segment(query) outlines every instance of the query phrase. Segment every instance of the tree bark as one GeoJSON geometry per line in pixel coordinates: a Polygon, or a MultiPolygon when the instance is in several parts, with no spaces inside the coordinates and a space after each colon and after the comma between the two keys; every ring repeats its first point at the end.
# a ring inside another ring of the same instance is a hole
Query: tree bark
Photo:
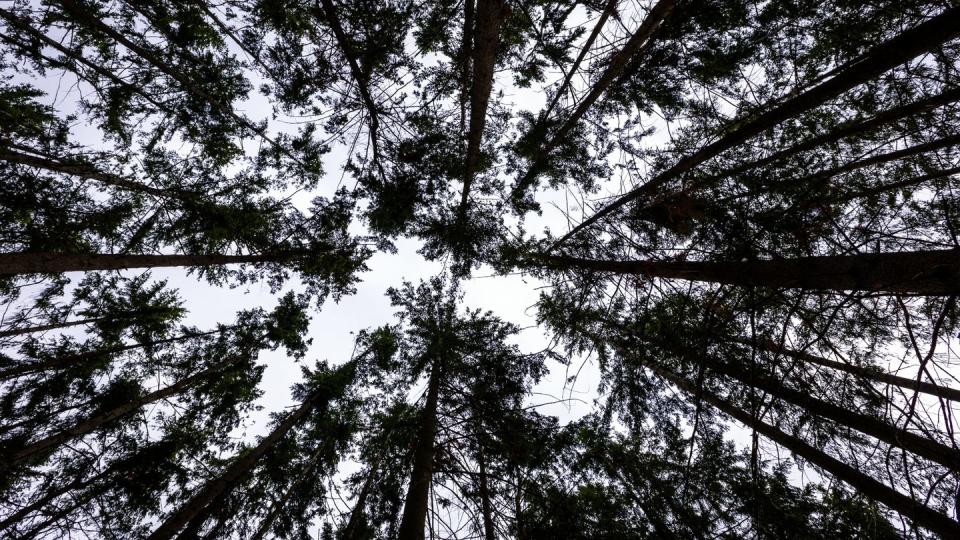
{"type": "MultiPolygon", "coordinates": [[[[554,248],[576,234],[629,203],[641,197],[654,195],[662,186],[704,162],[787,120],[815,107],[916,57],[927,52],[960,35],[960,7],[951,7],[934,17],[873,48],[864,55],[862,59],[830,79],[733,128],[717,140],[682,159],[671,167],[607,205],[579,224],[555,243],[554,248]]],[[[732,122],[732,126],[739,124],[741,120],[732,122]]]]}
{"type": "Polygon", "coordinates": [[[527,172],[518,180],[511,193],[511,198],[519,200],[536,178],[550,154],[568,135],[606,90],[625,70],[630,62],[643,55],[652,43],[654,35],[676,4],[676,0],[658,0],[639,27],[631,36],[627,43],[606,62],[607,66],[588,94],[582,99],[574,111],[557,130],[555,134],[539,150],[527,172]]]}
{"type": "MultiPolygon", "coordinates": [[[[898,376],[872,369],[843,362],[832,360],[804,352],[783,347],[771,340],[765,340],[758,343],[760,347],[769,352],[776,354],[781,354],[806,362],[849,373],[865,380],[901,387],[910,391],[917,391],[953,401],[960,401],[960,389],[956,389],[926,382],[920,382],[918,387],[917,380],[898,376]]],[[[748,340],[734,339],[736,343],[749,346],[753,343],[748,340]]]]}
{"type": "MultiPolygon", "coordinates": [[[[298,425],[315,409],[324,405],[333,395],[334,391],[326,387],[322,387],[307,398],[294,412],[289,415],[268,435],[255,447],[233,461],[221,475],[209,481],[199,489],[196,495],[172,514],[149,536],[148,540],[169,540],[218,498],[230,492],[249,475],[261,458],[265,455],[283,438],[298,425]]],[[[352,373],[355,364],[351,362],[338,369],[338,373],[352,373]]]]}
{"type": "Polygon", "coordinates": [[[75,438],[88,434],[109,423],[132,413],[146,405],[183,392],[199,382],[221,371],[225,368],[239,360],[237,359],[205,370],[181,380],[171,385],[89,418],[78,423],[70,428],[39,440],[13,453],[6,461],[4,468],[9,468],[20,464],[46,451],[57,447],[75,438]]]}
{"type": "Polygon", "coordinates": [[[20,252],[0,254],[0,275],[7,275],[41,273],[57,273],[83,271],[123,270],[128,269],[191,266],[206,266],[247,263],[280,262],[294,256],[283,254],[249,255],[231,255],[209,254],[191,255],[187,254],[159,255],[84,254],[69,254],[45,252],[20,252]]]}
{"type": "Polygon", "coordinates": [[[578,269],[661,278],[718,283],[750,287],[787,288],[828,291],[859,291],[905,293],[931,296],[960,294],[960,250],[939,250],[890,253],[867,253],[851,255],[821,256],[735,262],[632,260],[626,261],[585,259],[565,256],[538,255],[531,259],[534,264],[561,270],[578,269]]]}
{"type": "Polygon", "coordinates": [[[428,509],[429,491],[432,480],[435,437],[437,429],[437,420],[441,367],[438,360],[432,368],[415,451],[410,483],[405,501],[403,513],[398,535],[399,540],[423,540],[428,509]]]}
{"type": "Polygon", "coordinates": [[[470,118],[467,136],[467,151],[465,161],[465,169],[459,214],[461,220],[465,217],[471,186],[479,164],[482,139],[485,128],[485,120],[493,84],[494,71],[501,24],[508,14],[508,8],[504,0],[478,0],[476,7],[476,36],[471,48],[473,73],[470,97],[470,118]]]}
{"type": "MultiPolygon", "coordinates": [[[[743,424],[755,430],[760,434],[790,450],[793,454],[806,460],[851,486],[860,493],[886,506],[912,520],[916,525],[934,532],[945,538],[960,538],[960,523],[895,490],[871,477],[827,454],[811,446],[804,441],[756,419],[752,415],[708,391],[703,391],[699,393],[703,400],[743,424]]],[[[647,367],[688,394],[693,395],[697,393],[697,389],[687,381],[672,373],[652,366],[647,367]]]]}

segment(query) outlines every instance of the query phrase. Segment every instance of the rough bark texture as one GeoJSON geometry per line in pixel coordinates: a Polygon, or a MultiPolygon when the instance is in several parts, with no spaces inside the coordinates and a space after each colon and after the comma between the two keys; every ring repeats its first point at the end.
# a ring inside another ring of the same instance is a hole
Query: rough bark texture
{"type": "Polygon", "coordinates": [[[428,385],[427,394],[418,435],[410,483],[405,501],[402,519],[398,534],[399,540],[423,540],[429,502],[429,491],[432,480],[435,437],[437,429],[437,419],[440,379],[440,365],[435,362],[428,385]]]}
{"type": "Polygon", "coordinates": [[[805,257],[787,259],[734,262],[659,261],[641,260],[630,261],[596,260],[562,256],[540,256],[533,260],[545,266],[560,269],[575,268],[622,274],[759,287],[835,291],[855,290],[860,291],[906,293],[925,295],[945,295],[960,294],[960,250],[937,250],[893,253],[805,257]]]}
{"type": "Polygon", "coordinates": [[[934,532],[945,538],[960,538],[960,523],[891,488],[854,468],[811,446],[804,441],[763,422],[756,420],[750,413],[739,408],[708,391],[698,391],[692,384],[668,371],[651,367],[653,371],[690,395],[699,395],[703,400],[746,426],[753,428],[761,435],[789,449],[793,454],[802,458],[819,467],[837,479],[847,483],[862,494],[886,506],[912,520],[916,525],[934,532]]]}
{"type": "Polygon", "coordinates": [[[873,48],[845,71],[759,115],[724,135],[714,142],[687,156],[668,169],[627,193],[595,213],[558,240],[554,246],[558,245],[599,220],[638,198],[655,194],[662,186],[711,158],[744,142],[754,136],[835,97],[852,88],[870,80],[885,72],[935,48],[960,35],[960,7],[952,7],[945,10],[939,15],[873,48]]]}
{"type": "Polygon", "coordinates": [[[67,254],[44,252],[0,253],[0,275],[43,273],[59,273],[77,271],[121,270],[135,268],[146,268],[192,266],[206,266],[245,263],[257,263],[279,261],[289,258],[282,255],[127,255],[113,254],[67,254]]]}

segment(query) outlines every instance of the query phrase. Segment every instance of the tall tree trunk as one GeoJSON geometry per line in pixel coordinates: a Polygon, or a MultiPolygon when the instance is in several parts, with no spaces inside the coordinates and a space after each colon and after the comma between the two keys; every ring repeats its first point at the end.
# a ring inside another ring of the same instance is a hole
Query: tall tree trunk
{"type": "Polygon", "coordinates": [[[867,119],[850,121],[841,124],[832,130],[774,153],[764,158],[757,160],[733,168],[711,177],[711,181],[739,174],[751,169],[761,167],[799,153],[852,136],[873,131],[886,124],[949,104],[960,99],[960,89],[951,89],[936,95],[897,107],[882,111],[867,119]]]}
{"type": "Polygon", "coordinates": [[[0,381],[25,374],[51,370],[64,369],[122,352],[138,349],[221,333],[229,329],[231,327],[224,327],[217,330],[194,334],[186,334],[147,343],[141,343],[90,351],[53,358],[42,362],[22,363],[6,369],[0,370],[0,381]]]}
{"type": "Polygon", "coordinates": [[[442,368],[438,359],[431,370],[426,399],[419,428],[410,483],[405,501],[403,513],[398,535],[399,540],[423,540],[429,504],[429,492],[432,480],[435,437],[437,429],[437,420],[440,382],[442,368]]]}
{"type": "Polygon", "coordinates": [[[2,148],[4,144],[0,143],[0,160],[78,177],[92,180],[128,191],[146,194],[164,198],[177,198],[184,199],[195,198],[185,194],[179,194],[169,191],[152,187],[118,175],[99,170],[91,164],[80,161],[58,160],[35,156],[2,148]]]}
{"type": "Polygon", "coordinates": [[[70,321],[25,327],[8,330],[0,331],[0,338],[12,337],[34,333],[67,328],[109,320],[113,319],[113,317],[98,317],[96,318],[82,319],[70,321]]]}
{"type": "Polygon", "coordinates": [[[362,70],[357,59],[357,54],[343,28],[338,17],[332,0],[319,0],[323,10],[317,10],[316,14],[326,19],[333,33],[337,43],[347,61],[350,70],[368,114],[368,121],[370,132],[370,138],[375,164],[378,168],[382,178],[384,177],[379,146],[379,111],[369,89],[369,78],[362,70]]]}
{"type": "Polygon", "coordinates": [[[459,52],[461,93],[460,98],[460,128],[463,133],[467,133],[466,116],[466,108],[469,98],[472,65],[473,43],[475,28],[475,0],[464,0],[464,19],[462,29],[462,38],[461,47],[459,52]]]}
{"type": "Polygon", "coordinates": [[[609,0],[595,23],[591,32],[557,90],[555,94],[543,111],[538,115],[538,119],[542,122],[548,120],[553,110],[569,86],[580,65],[587,54],[609,18],[614,12],[619,0],[609,0]]]}
{"type": "Polygon", "coordinates": [[[43,273],[58,273],[80,271],[125,270],[123,269],[195,266],[207,266],[246,263],[278,262],[294,257],[286,254],[232,255],[209,254],[197,255],[180,254],[170,255],[131,255],[109,254],[70,254],[43,252],[0,253],[0,275],[43,273]]]}
{"type": "Polygon", "coordinates": [[[606,62],[607,66],[597,81],[571,114],[557,130],[553,136],[539,149],[529,169],[516,183],[510,197],[518,201],[536,178],[550,154],[568,135],[612,83],[624,72],[628,65],[644,54],[649,48],[653,41],[655,33],[676,5],[677,0],[658,0],[639,27],[631,36],[627,43],[606,62]]]}
{"type": "Polygon", "coordinates": [[[14,452],[6,461],[5,468],[16,466],[44,452],[55,448],[75,438],[88,434],[113,421],[124,417],[138,410],[146,405],[183,392],[199,382],[221,371],[239,360],[239,358],[208,369],[183,379],[171,385],[133,400],[127,403],[81,421],[72,427],[34,442],[23,448],[14,452]]]}
{"type": "Polygon", "coordinates": [[[476,31],[471,51],[473,72],[470,96],[470,119],[467,137],[467,151],[465,159],[465,171],[459,212],[460,220],[464,219],[469,199],[469,195],[474,177],[479,164],[481,146],[490,95],[492,90],[495,64],[500,38],[500,28],[508,12],[505,0],[478,0],[476,7],[476,31]]]}
{"type": "MultiPolygon", "coordinates": [[[[757,344],[765,350],[777,354],[782,354],[806,362],[852,374],[862,379],[900,387],[909,390],[910,392],[917,391],[950,400],[960,402],[960,389],[956,389],[926,382],[920,382],[918,387],[917,380],[898,376],[865,367],[828,359],[808,353],[787,348],[771,340],[762,340],[757,344]]],[[[752,345],[751,340],[736,339],[732,341],[748,346],[752,345]]]]}
{"type": "MultiPolygon", "coordinates": [[[[960,471],[960,451],[904,429],[889,424],[877,418],[856,412],[813,397],[809,392],[797,390],[786,386],[775,380],[737,367],[726,362],[710,361],[707,367],[714,372],[722,374],[750,387],[762,390],[774,397],[793,404],[816,416],[834,421],[841,425],[873,437],[892,446],[897,447],[943,465],[955,471],[960,471]]],[[[694,361],[688,351],[677,351],[694,361]]]]}
{"type": "Polygon", "coordinates": [[[960,250],[939,250],[890,253],[867,253],[852,255],[822,256],[735,262],[667,261],[639,260],[626,261],[585,259],[565,256],[538,255],[531,260],[545,267],[562,270],[579,269],[622,274],[727,284],[731,285],[830,291],[859,291],[905,293],[923,295],[947,295],[960,294],[960,250]]]}
{"type": "Polygon", "coordinates": [[[485,458],[481,447],[478,451],[479,477],[479,494],[481,498],[481,504],[483,517],[484,535],[486,540],[495,540],[496,536],[495,527],[493,517],[491,499],[486,468],[485,458]]]}
{"type": "Polygon", "coordinates": [[[349,519],[342,536],[342,540],[360,540],[359,534],[367,499],[371,490],[379,468],[379,461],[376,461],[369,472],[362,488],[358,495],[357,500],[351,513],[349,519]]]}
{"type": "MultiPolygon", "coordinates": [[[[187,502],[172,514],[149,536],[148,540],[169,540],[218,498],[230,492],[249,475],[263,457],[282,439],[297,426],[315,409],[325,405],[339,389],[323,387],[313,393],[293,412],[289,415],[268,435],[255,447],[234,460],[219,476],[209,481],[187,502]]],[[[353,361],[337,369],[337,374],[352,374],[355,366],[353,361]]]]}
{"type": "Polygon", "coordinates": [[[36,537],[52,524],[68,516],[76,510],[106,491],[109,486],[106,484],[102,484],[89,492],[82,494],[79,498],[75,499],[40,523],[23,534],[12,538],[19,540],[30,540],[36,537]]]}
{"type": "MultiPolygon", "coordinates": [[[[802,458],[822,469],[837,479],[847,483],[863,495],[884,505],[912,520],[916,525],[934,532],[945,538],[960,538],[960,523],[895,490],[871,477],[808,444],[802,440],[754,418],[750,413],[741,409],[710,392],[705,390],[700,393],[703,400],[746,426],[755,430],[760,434],[790,450],[793,454],[802,458]]],[[[695,395],[698,389],[682,378],[668,371],[652,366],[647,367],[691,396],[695,395]]]]}
{"type": "Polygon", "coordinates": [[[906,187],[914,186],[929,181],[949,177],[960,173],[960,167],[954,167],[935,171],[922,175],[900,181],[855,191],[841,192],[830,198],[825,202],[838,203],[844,203],[854,199],[864,197],[876,195],[893,191],[906,187]]]}
{"type": "MultiPolygon", "coordinates": [[[[704,162],[787,120],[815,107],[916,57],[932,50],[960,35],[960,7],[951,7],[934,17],[869,50],[859,61],[830,79],[793,97],[731,130],[714,142],[683,158],[671,167],[602,208],[555,242],[554,248],[576,234],[634,200],[656,194],[662,186],[704,162]]],[[[732,122],[732,127],[741,124],[741,120],[732,122]]]]}

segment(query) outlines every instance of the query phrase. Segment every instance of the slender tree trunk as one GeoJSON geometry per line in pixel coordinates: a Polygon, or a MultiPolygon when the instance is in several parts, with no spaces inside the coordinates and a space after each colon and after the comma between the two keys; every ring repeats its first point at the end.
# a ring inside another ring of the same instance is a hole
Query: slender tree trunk
{"type": "Polygon", "coordinates": [[[362,522],[367,499],[372,488],[374,480],[377,476],[379,465],[378,461],[371,469],[358,496],[355,504],[343,533],[342,540],[359,540],[360,527],[362,522]]]}
{"type": "Polygon", "coordinates": [[[100,473],[88,479],[81,479],[75,480],[57,488],[52,489],[39,498],[5,517],[0,523],[0,531],[4,530],[24,519],[28,515],[40,509],[53,500],[68,492],[85,487],[98,480],[110,472],[109,470],[100,473]]]}
{"type": "Polygon", "coordinates": [[[580,102],[574,111],[557,130],[547,143],[539,150],[527,172],[519,179],[511,193],[511,198],[517,200],[521,198],[529,187],[533,183],[550,154],[569,134],[582,118],[615,80],[623,74],[628,64],[645,54],[653,42],[655,33],[675,7],[677,0],[660,0],[653,7],[638,29],[631,36],[627,43],[606,62],[606,68],[589,92],[580,102]]]}
{"type": "Polygon", "coordinates": [[[585,259],[565,256],[538,255],[532,259],[542,266],[562,270],[578,269],[640,276],[727,284],[731,285],[830,291],[861,291],[903,293],[923,295],[945,295],[960,294],[960,250],[940,250],[891,253],[869,253],[850,255],[804,257],[789,259],[759,260],[735,262],[667,261],[639,260],[626,261],[585,259]]]}
{"type": "Polygon", "coordinates": [[[223,255],[217,254],[189,255],[185,254],[165,255],[78,254],[68,254],[43,252],[0,253],[0,275],[7,275],[41,273],[57,273],[82,271],[126,270],[124,269],[194,266],[207,266],[246,263],[278,262],[291,258],[293,255],[277,254],[253,255],[223,255]]]}
{"type": "Polygon", "coordinates": [[[873,131],[886,124],[949,104],[960,99],[960,89],[952,89],[933,96],[904,105],[883,111],[865,120],[847,122],[842,124],[830,131],[772,154],[764,158],[747,163],[723,172],[713,177],[714,180],[737,175],[751,169],[761,167],[799,153],[852,136],[873,131]]]}
{"type": "Polygon", "coordinates": [[[858,198],[885,193],[906,187],[914,186],[929,181],[949,177],[960,173],[960,166],[936,171],[926,174],[896,182],[881,185],[856,191],[838,193],[836,196],[827,200],[828,202],[839,203],[843,203],[858,198]]]}
{"type": "Polygon", "coordinates": [[[435,361],[428,384],[427,394],[417,439],[417,446],[415,451],[410,483],[405,501],[403,513],[398,535],[399,540],[423,540],[429,501],[429,492],[432,480],[435,437],[437,429],[437,420],[440,382],[442,369],[439,361],[435,361]]]}
{"type": "MultiPolygon", "coordinates": [[[[806,362],[852,374],[862,379],[904,388],[911,392],[917,391],[950,400],[960,402],[960,389],[956,389],[922,381],[918,388],[916,380],[885,373],[877,370],[825,358],[808,353],[783,347],[772,340],[759,341],[760,347],[769,352],[776,354],[781,354],[806,362]]],[[[735,342],[745,345],[753,345],[749,340],[734,339],[735,342]]]]}
{"type": "Polygon", "coordinates": [[[42,522],[25,533],[21,535],[13,537],[19,540],[30,540],[36,537],[52,524],[68,516],[76,510],[81,507],[107,490],[108,485],[104,484],[97,487],[90,492],[83,494],[60,510],[56,512],[42,522]]]}
{"type": "Polygon", "coordinates": [[[357,85],[362,101],[368,112],[371,145],[374,156],[374,161],[382,177],[384,176],[379,149],[379,116],[378,109],[369,89],[369,78],[362,70],[357,60],[357,54],[354,50],[339,20],[332,0],[319,0],[323,10],[316,14],[326,19],[333,33],[338,45],[347,61],[352,75],[357,85]]]}
{"type": "Polygon", "coordinates": [[[569,86],[580,65],[587,54],[609,18],[614,12],[619,0],[609,0],[597,20],[590,34],[581,49],[577,57],[558,88],[557,91],[547,106],[539,115],[540,121],[546,121],[569,86]]]}
{"type": "Polygon", "coordinates": [[[106,356],[132,350],[138,349],[221,333],[231,328],[225,327],[220,329],[196,334],[186,334],[156,341],[95,350],[53,358],[42,362],[23,363],[0,371],[0,381],[25,374],[67,368],[102,358],[106,356]]]}
{"type": "Polygon", "coordinates": [[[11,337],[52,330],[61,329],[84,325],[114,319],[113,317],[99,317],[95,318],[83,319],[53,323],[0,331],[0,338],[11,337]]]}
{"type": "Polygon", "coordinates": [[[478,0],[476,7],[476,31],[475,40],[472,45],[472,62],[473,72],[470,96],[470,119],[467,137],[467,151],[465,161],[465,172],[459,214],[463,220],[469,201],[469,195],[474,177],[479,164],[482,139],[485,128],[485,122],[493,81],[496,56],[500,39],[500,27],[508,12],[505,0],[478,0]]]}
{"type": "MultiPolygon", "coordinates": [[[[960,35],[960,7],[951,7],[934,17],[873,48],[864,55],[862,59],[830,79],[793,97],[731,130],[714,142],[687,156],[671,167],[607,205],[579,224],[555,243],[554,248],[582,230],[629,203],[641,197],[654,195],[667,183],[706,161],[787,120],[815,107],[916,57],[927,52],[960,35]]],[[[742,121],[735,121],[732,125],[738,124],[742,121]]]]}
{"type": "MultiPolygon", "coordinates": [[[[827,454],[811,446],[802,440],[754,418],[750,413],[741,409],[708,391],[704,391],[700,393],[703,400],[743,424],[755,430],[760,434],[790,450],[793,454],[806,460],[854,488],[860,493],[886,506],[912,520],[916,525],[934,532],[945,538],[960,538],[960,523],[895,490],[871,477],[827,454]]],[[[697,391],[692,384],[670,372],[652,366],[648,366],[659,375],[690,395],[694,395],[697,391]]]]}
{"type": "MultiPolygon", "coordinates": [[[[841,425],[871,436],[892,446],[897,447],[943,465],[951,470],[960,471],[960,451],[909,431],[889,424],[879,419],[844,408],[811,396],[809,392],[796,390],[768,377],[750,372],[725,362],[710,361],[708,365],[708,369],[736,380],[745,385],[762,390],[777,398],[793,404],[816,416],[834,421],[841,425]]],[[[688,352],[677,351],[688,357],[688,352]]]]}
{"type": "Polygon", "coordinates": [[[199,382],[221,371],[238,360],[233,360],[206,370],[183,379],[171,385],[143,396],[127,403],[79,422],[70,428],[39,440],[13,453],[6,461],[6,469],[23,463],[40,454],[57,447],[73,439],[86,435],[111,422],[124,417],[138,410],[146,405],[183,392],[199,382]]]}
{"type": "MultiPolygon", "coordinates": [[[[333,397],[331,389],[323,387],[311,395],[293,412],[289,415],[268,435],[255,447],[233,461],[222,474],[206,483],[191,499],[172,514],[150,535],[148,540],[169,540],[218,498],[230,492],[249,475],[259,462],[275,445],[304,420],[313,410],[326,404],[333,397]]],[[[352,373],[355,364],[351,362],[338,369],[339,373],[352,373]]]]}
{"type": "Polygon", "coordinates": [[[464,0],[464,20],[462,30],[462,39],[459,62],[460,62],[460,81],[461,85],[460,108],[460,128],[463,133],[467,133],[466,118],[466,106],[469,98],[469,94],[471,86],[470,81],[470,76],[472,69],[473,40],[475,28],[475,0],[464,0]]]}
{"type": "Polygon", "coordinates": [[[31,155],[6,149],[0,143],[0,160],[78,177],[92,180],[128,191],[166,198],[191,198],[187,195],[180,195],[166,190],[154,188],[118,175],[98,170],[92,165],[85,162],[56,160],[31,155]]]}
{"type": "Polygon", "coordinates": [[[484,535],[486,540],[495,540],[496,534],[493,518],[491,499],[486,468],[485,460],[482,448],[478,449],[479,475],[479,494],[481,498],[481,504],[483,516],[484,530],[484,535]]]}

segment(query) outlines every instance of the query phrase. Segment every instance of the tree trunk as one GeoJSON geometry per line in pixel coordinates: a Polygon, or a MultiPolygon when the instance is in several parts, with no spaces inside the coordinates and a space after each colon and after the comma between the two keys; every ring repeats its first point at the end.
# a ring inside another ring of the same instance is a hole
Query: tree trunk
{"type": "Polygon", "coordinates": [[[555,134],[539,150],[526,174],[518,180],[511,194],[511,198],[519,200],[536,178],[549,155],[567,136],[612,83],[624,72],[629,63],[642,56],[653,42],[653,36],[676,5],[676,0],[658,0],[639,27],[631,36],[627,43],[606,62],[607,66],[588,94],[582,99],[574,111],[557,130],[555,134]]]}
{"type": "Polygon", "coordinates": [[[379,464],[377,461],[371,469],[360,492],[342,536],[342,540],[359,540],[360,527],[363,516],[367,498],[372,487],[374,480],[377,476],[379,464]]]}
{"type": "Polygon", "coordinates": [[[52,330],[61,329],[114,319],[111,317],[98,317],[96,318],[84,319],[39,325],[8,330],[0,331],[0,338],[11,337],[52,330]]]}
{"type": "Polygon", "coordinates": [[[16,466],[48,450],[53,449],[75,438],[88,434],[109,423],[132,413],[146,405],[183,392],[195,384],[221,371],[225,368],[239,360],[238,358],[188,377],[162,389],[147,394],[139,398],[117,407],[84,420],[70,428],[35,442],[22,449],[13,453],[6,461],[5,468],[16,466]]]}
{"type": "Polygon", "coordinates": [[[585,259],[565,256],[536,255],[531,260],[545,267],[562,270],[578,269],[661,278],[718,283],[750,287],[787,288],[827,291],[858,291],[903,293],[932,296],[960,294],[960,250],[939,250],[890,253],[867,253],[851,255],[821,256],[735,262],[634,260],[626,261],[585,259]]]}
{"type": "Polygon", "coordinates": [[[486,540],[495,540],[496,536],[495,527],[493,519],[492,509],[484,456],[482,448],[478,450],[479,476],[479,494],[481,498],[481,504],[483,517],[484,531],[484,536],[486,540]]]}
{"type": "MultiPolygon", "coordinates": [[[[865,54],[861,60],[832,78],[733,128],[716,141],[685,157],[671,167],[607,205],[579,224],[555,243],[554,247],[632,201],[644,196],[654,195],[667,183],[706,161],[787,120],[815,107],[916,57],[927,52],[960,35],[960,7],[951,7],[934,17],[873,48],[865,54]]],[[[741,120],[732,122],[732,127],[740,124],[741,120]]]]}
{"type": "Polygon", "coordinates": [[[437,360],[431,371],[424,408],[415,451],[410,483],[405,501],[403,513],[398,535],[399,540],[423,540],[428,509],[429,491],[432,480],[435,437],[437,429],[437,421],[441,365],[437,360]]]}
{"type": "Polygon", "coordinates": [[[475,39],[471,46],[473,72],[470,96],[470,119],[467,137],[467,151],[465,161],[465,172],[459,212],[462,220],[465,216],[471,187],[479,163],[481,146],[490,94],[492,90],[496,55],[499,44],[500,25],[508,14],[508,8],[504,0],[478,0],[476,7],[476,24],[475,39]]]}
{"type": "MultiPolygon", "coordinates": [[[[858,413],[811,396],[808,391],[801,391],[785,386],[777,381],[762,375],[752,373],[725,362],[711,361],[708,365],[708,369],[734,379],[744,384],[764,391],[777,398],[793,404],[816,416],[834,421],[841,425],[873,437],[892,446],[900,448],[940,464],[954,471],[960,471],[960,451],[917,434],[894,426],[874,417],[858,413]]],[[[688,353],[680,351],[684,355],[693,360],[688,353]]]]}
{"type": "MultiPolygon", "coordinates": [[[[759,346],[770,353],[781,354],[806,362],[849,373],[866,380],[900,387],[909,390],[910,392],[917,391],[950,400],[960,402],[960,389],[956,389],[926,382],[920,382],[918,387],[917,380],[886,373],[865,367],[828,359],[805,352],[793,350],[782,346],[771,340],[759,341],[759,346]]],[[[753,344],[750,340],[733,339],[734,342],[749,346],[753,344]]]]}
{"type": "Polygon", "coordinates": [[[80,271],[124,270],[128,269],[191,266],[206,266],[245,263],[279,262],[292,257],[292,255],[271,254],[261,255],[189,255],[185,254],[165,255],[76,254],[68,254],[43,252],[0,253],[0,275],[7,275],[41,273],[58,273],[80,271]]]}
{"type": "Polygon", "coordinates": [[[712,181],[739,174],[751,169],[761,167],[793,155],[858,134],[870,132],[886,124],[960,100],[960,89],[952,89],[933,96],[904,105],[883,111],[865,120],[845,122],[828,132],[774,153],[764,158],[744,164],[711,177],[712,181]]]}
{"type": "Polygon", "coordinates": [[[906,187],[917,185],[927,181],[950,177],[956,174],[960,173],[960,166],[936,171],[926,174],[896,182],[881,185],[856,191],[838,193],[836,196],[827,199],[827,202],[838,203],[843,203],[858,198],[885,193],[906,187]]]}
{"type": "Polygon", "coordinates": [[[26,154],[3,148],[0,143],[0,160],[78,177],[97,181],[103,184],[117,187],[130,192],[142,193],[164,198],[191,198],[187,195],[179,195],[169,191],[151,187],[117,175],[99,170],[87,163],[56,160],[26,154]]]}
{"type": "Polygon", "coordinates": [[[357,55],[350,43],[349,39],[342,27],[332,0],[319,0],[323,10],[315,10],[315,14],[323,16],[327,21],[333,33],[338,45],[346,59],[352,75],[355,81],[363,103],[368,113],[371,145],[375,164],[380,169],[381,177],[384,176],[380,155],[378,134],[379,126],[379,113],[375,102],[369,89],[369,78],[365,75],[356,59],[357,55]]]}
{"type": "Polygon", "coordinates": [[[557,104],[567,90],[573,77],[579,69],[580,65],[592,46],[606,22],[615,10],[618,0],[608,0],[607,4],[597,20],[591,32],[557,90],[555,94],[547,106],[539,115],[539,120],[544,121],[548,120],[550,115],[557,104]]]}
{"type": "Polygon", "coordinates": [[[225,327],[220,329],[196,334],[188,334],[141,344],[134,344],[104,349],[94,350],[50,359],[42,362],[24,363],[8,368],[0,370],[0,381],[21,375],[44,371],[69,368],[83,363],[96,360],[112,354],[169,343],[221,333],[230,328],[225,327]]]}
{"type": "MultiPolygon", "coordinates": [[[[745,425],[755,430],[760,434],[790,450],[793,454],[806,460],[827,472],[834,477],[848,484],[862,494],[886,506],[912,520],[916,525],[934,532],[945,538],[960,538],[960,523],[895,490],[871,477],[827,454],[811,446],[804,441],[756,419],[748,412],[739,408],[708,391],[703,391],[699,393],[703,400],[745,425]]],[[[685,380],[668,371],[651,366],[647,367],[691,396],[697,393],[696,388],[685,380]]]]}
{"type": "MultiPolygon", "coordinates": [[[[234,460],[221,475],[209,481],[186,503],[172,514],[149,536],[148,540],[169,540],[218,498],[230,492],[249,475],[261,458],[265,455],[283,438],[306,418],[313,410],[326,404],[336,391],[322,385],[302,403],[299,408],[289,415],[268,435],[255,447],[234,460]]],[[[355,364],[351,362],[338,369],[337,373],[352,373],[355,364]]]]}

